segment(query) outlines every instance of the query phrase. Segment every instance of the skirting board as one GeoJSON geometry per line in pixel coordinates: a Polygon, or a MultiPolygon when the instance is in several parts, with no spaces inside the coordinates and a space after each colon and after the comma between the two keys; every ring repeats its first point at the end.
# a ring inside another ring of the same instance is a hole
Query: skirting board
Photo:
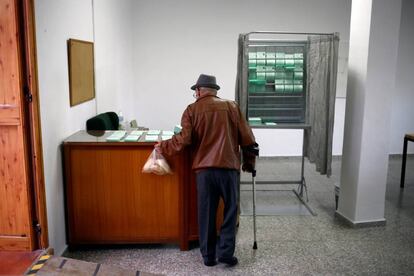
{"type": "Polygon", "coordinates": [[[335,213],[335,217],[336,217],[347,225],[353,228],[362,228],[373,227],[386,226],[386,222],[385,218],[383,219],[376,220],[372,221],[360,221],[356,222],[352,221],[338,212],[337,210],[335,213]]]}

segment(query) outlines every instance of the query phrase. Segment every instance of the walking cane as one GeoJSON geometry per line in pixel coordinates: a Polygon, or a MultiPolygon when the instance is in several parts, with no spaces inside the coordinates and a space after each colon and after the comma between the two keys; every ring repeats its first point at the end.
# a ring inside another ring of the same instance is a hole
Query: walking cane
{"type": "Polygon", "coordinates": [[[257,249],[256,232],[256,203],[255,205],[256,197],[255,183],[256,181],[255,179],[256,175],[256,171],[257,170],[253,169],[252,174],[253,192],[253,222],[254,234],[254,238],[253,249],[255,250],[257,249]]]}
{"type": "MultiPolygon", "coordinates": [[[[252,196],[253,194],[253,222],[254,238],[253,249],[255,250],[257,249],[256,232],[256,179],[255,181],[256,174],[255,161],[254,161],[252,169],[251,174],[252,172],[252,177],[253,191],[252,196]]],[[[246,148],[247,152],[254,156],[254,160],[255,160],[258,155],[259,157],[259,145],[256,143],[246,148]]]]}

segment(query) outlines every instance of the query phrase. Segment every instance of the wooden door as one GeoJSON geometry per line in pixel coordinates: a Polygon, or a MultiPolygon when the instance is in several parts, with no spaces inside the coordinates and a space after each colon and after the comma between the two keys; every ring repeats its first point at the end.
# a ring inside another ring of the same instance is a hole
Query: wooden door
{"type": "Polygon", "coordinates": [[[19,29],[17,0],[0,0],[0,250],[32,250],[35,246],[35,240],[32,226],[30,186],[29,176],[30,170],[27,156],[29,156],[26,137],[24,114],[25,100],[23,94],[22,54],[20,42],[21,34],[19,29]]]}

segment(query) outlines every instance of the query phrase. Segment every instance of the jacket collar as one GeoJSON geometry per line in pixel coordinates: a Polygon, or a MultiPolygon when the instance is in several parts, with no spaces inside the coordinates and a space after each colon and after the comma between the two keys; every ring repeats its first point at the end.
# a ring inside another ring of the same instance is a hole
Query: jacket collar
{"type": "Polygon", "coordinates": [[[207,94],[202,96],[201,96],[195,100],[197,101],[195,102],[199,102],[198,101],[207,97],[214,97],[218,98],[217,95],[207,94]]]}

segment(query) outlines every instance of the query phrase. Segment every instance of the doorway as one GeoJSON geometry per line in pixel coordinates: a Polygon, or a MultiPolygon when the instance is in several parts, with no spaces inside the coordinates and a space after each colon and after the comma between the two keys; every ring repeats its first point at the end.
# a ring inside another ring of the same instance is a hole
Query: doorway
{"type": "Polygon", "coordinates": [[[0,0],[0,7],[0,250],[15,251],[31,251],[41,248],[48,248],[48,239],[44,183],[38,90],[34,14],[34,5],[33,0],[0,0]]]}

